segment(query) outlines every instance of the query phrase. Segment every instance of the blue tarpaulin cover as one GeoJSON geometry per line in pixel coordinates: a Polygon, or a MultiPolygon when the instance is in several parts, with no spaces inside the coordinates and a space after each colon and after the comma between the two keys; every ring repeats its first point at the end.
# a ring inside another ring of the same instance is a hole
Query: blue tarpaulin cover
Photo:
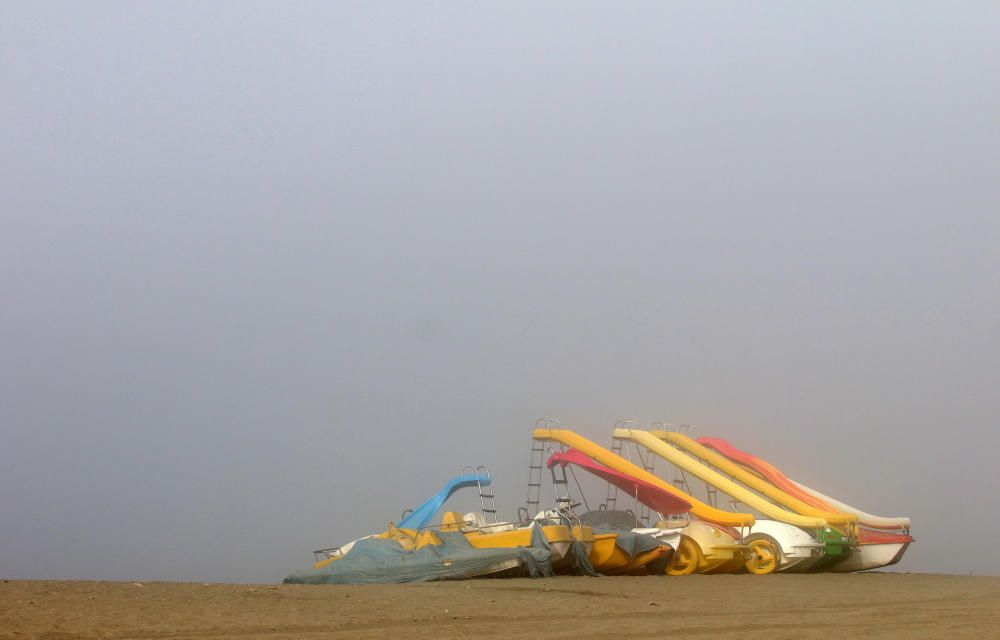
{"type": "Polygon", "coordinates": [[[553,575],[548,544],[539,527],[534,527],[530,546],[509,548],[477,548],[472,546],[461,532],[434,532],[441,544],[430,544],[409,550],[392,538],[368,538],[357,541],[344,557],[322,568],[298,571],[285,578],[283,583],[306,584],[356,584],[401,583],[470,578],[495,574],[500,570],[510,574],[540,577],[553,575]]]}

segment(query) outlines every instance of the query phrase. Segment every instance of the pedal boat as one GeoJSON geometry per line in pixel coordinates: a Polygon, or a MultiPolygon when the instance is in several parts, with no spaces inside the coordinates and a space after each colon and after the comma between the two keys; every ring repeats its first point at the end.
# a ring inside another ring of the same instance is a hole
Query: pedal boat
{"type": "MultiPolygon", "coordinates": [[[[673,518],[667,521],[661,521],[655,528],[635,530],[643,533],[661,531],[667,545],[674,549],[665,572],[670,575],[684,575],[692,573],[731,572],[741,570],[750,558],[750,546],[742,543],[740,534],[737,530],[691,518],[673,518]]],[[[573,464],[608,482],[632,496],[658,513],[686,513],[692,504],[649,482],[603,465],[574,447],[565,451],[551,454],[546,466],[573,464]]]]}
{"type": "Polygon", "coordinates": [[[823,571],[842,573],[869,570],[898,563],[914,539],[909,533],[910,518],[888,518],[869,514],[827,496],[792,480],[770,463],[749,453],[739,450],[722,438],[704,437],[697,440],[699,444],[714,450],[793,497],[822,510],[854,514],[857,518],[857,525],[847,530],[836,528],[825,537],[828,544],[826,555],[842,551],[839,557],[823,558],[806,569],[812,571],[823,571]]]}
{"type": "MultiPolygon", "coordinates": [[[[608,575],[646,575],[655,571],[654,567],[660,564],[666,565],[673,553],[673,549],[669,544],[663,543],[652,549],[632,555],[623,550],[618,544],[619,533],[595,533],[593,547],[589,555],[589,561],[597,572],[608,575]]],[[[635,529],[633,533],[645,533],[635,529]]]]}

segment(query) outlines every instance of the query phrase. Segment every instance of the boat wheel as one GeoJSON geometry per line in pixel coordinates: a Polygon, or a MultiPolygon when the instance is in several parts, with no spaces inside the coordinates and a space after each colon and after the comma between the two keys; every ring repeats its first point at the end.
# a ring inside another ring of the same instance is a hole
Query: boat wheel
{"type": "Polygon", "coordinates": [[[747,539],[747,541],[750,547],[751,555],[750,559],[744,564],[746,569],[750,574],[762,575],[771,573],[775,571],[778,565],[780,553],[775,542],[765,537],[747,539]]]}
{"type": "Polygon", "coordinates": [[[682,535],[678,548],[674,552],[670,562],[666,570],[667,575],[676,576],[693,574],[696,571],[701,563],[701,551],[699,546],[694,540],[682,535]]]}

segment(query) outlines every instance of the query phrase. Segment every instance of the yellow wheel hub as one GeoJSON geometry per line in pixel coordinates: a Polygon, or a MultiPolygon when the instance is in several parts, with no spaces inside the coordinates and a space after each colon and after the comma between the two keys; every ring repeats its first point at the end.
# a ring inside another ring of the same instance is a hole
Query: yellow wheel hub
{"type": "Polygon", "coordinates": [[[778,552],[772,543],[766,540],[758,539],[750,542],[751,552],[751,556],[744,566],[749,573],[760,575],[772,573],[777,568],[778,558],[778,552]]]}
{"type": "Polygon", "coordinates": [[[674,552],[666,571],[668,575],[676,576],[693,574],[698,568],[701,560],[701,552],[697,543],[686,537],[682,537],[677,549],[674,552]]]}

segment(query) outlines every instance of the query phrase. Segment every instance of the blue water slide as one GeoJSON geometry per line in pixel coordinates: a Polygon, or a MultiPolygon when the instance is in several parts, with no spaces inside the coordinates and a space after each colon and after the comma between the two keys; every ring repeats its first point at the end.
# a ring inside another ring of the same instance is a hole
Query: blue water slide
{"type": "Polygon", "coordinates": [[[398,523],[397,527],[417,530],[422,529],[428,525],[451,495],[462,488],[477,486],[489,486],[491,481],[489,475],[471,474],[461,474],[448,481],[440,491],[410,513],[398,523]]]}

